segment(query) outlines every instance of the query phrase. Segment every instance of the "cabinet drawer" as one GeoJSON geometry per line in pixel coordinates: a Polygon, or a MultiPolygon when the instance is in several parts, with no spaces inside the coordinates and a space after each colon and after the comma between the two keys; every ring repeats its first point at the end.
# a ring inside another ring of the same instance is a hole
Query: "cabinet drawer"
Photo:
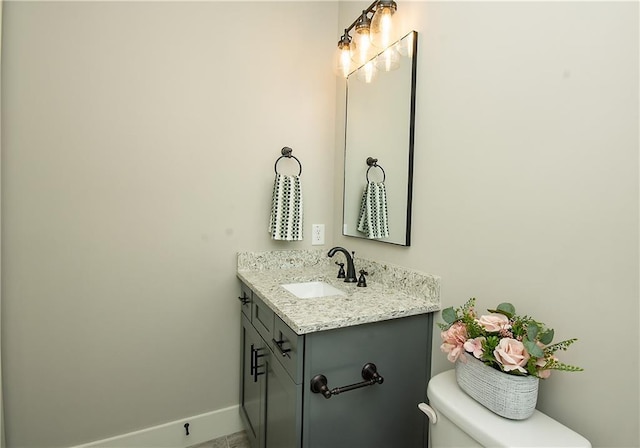
{"type": "Polygon", "coordinates": [[[241,304],[242,313],[251,321],[252,297],[252,291],[248,286],[241,282],[241,293],[238,298],[241,304]]]}
{"type": "Polygon", "coordinates": [[[276,357],[297,385],[302,381],[302,369],[304,342],[304,337],[298,335],[277,316],[275,316],[273,336],[269,341],[271,347],[276,357]]]}
{"type": "Polygon", "coordinates": [[[267,341],[271,341],[274,322],[274,313],[257,295],[253,294],[252,301],[252,314],[251,321],[262,337],[267,341]]]}

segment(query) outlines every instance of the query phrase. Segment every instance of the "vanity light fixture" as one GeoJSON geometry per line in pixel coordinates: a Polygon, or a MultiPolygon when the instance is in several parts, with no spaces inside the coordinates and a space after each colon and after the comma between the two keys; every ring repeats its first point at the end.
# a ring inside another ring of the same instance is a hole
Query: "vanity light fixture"
{"type": "MultiPolygon", "coordinates": [[[[378,53],[386,50],[391,42],[393,29],[392,16],[398,8],[394,0],[375,0],[350,26],[346,28],[338,43],[334,67],[336,74],[345,78],[357,68],[367,64],[378,53]],[[353,39],[350,34],[353,29],[353,39]]],[[[393,59],[389,52],[386,62],[380,61],[376,63],[379,69],[386,70],[397,68],[399,57],[393,59]]],[[[367,78],[369,83],[374,70],[369,68],[367,78]]]]}

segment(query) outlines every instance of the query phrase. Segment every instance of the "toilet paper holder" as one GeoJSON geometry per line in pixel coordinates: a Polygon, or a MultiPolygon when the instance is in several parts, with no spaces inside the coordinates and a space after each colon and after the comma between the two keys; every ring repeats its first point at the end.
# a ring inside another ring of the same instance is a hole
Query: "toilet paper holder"
{"type": "Polygon", "coordinates": [[[329,389],[328,385],[328,381],[325,375],[320,374],[316,375],[311,379],[310,385],[312,393],[320,393],[327,399],[334,395],[372,385],[384,383],[384,378],[378,374],[376,365],[372,363],[367,363],[363,366],[361,374],[364,381],[350,385],[329,389]]]}

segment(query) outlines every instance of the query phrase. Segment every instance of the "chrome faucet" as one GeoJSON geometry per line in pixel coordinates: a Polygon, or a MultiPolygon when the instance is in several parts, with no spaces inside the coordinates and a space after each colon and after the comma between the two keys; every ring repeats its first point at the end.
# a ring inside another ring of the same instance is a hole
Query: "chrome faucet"
{"type": "Polygon", "coordinates": [[[352,283],[357,281],[354,264],[352,256],[345,248],[341,247],[335,247],[330,249],[328,253],[328,257],[333,257],[336,252],[341,252],[345,255],[347,263],[347,269],[346,276],[344,281],[352,283]]]}

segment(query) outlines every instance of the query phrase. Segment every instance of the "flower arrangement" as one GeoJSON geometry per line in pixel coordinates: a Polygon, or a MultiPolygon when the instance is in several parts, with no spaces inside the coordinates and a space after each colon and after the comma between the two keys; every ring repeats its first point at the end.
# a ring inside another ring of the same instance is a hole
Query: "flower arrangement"
{"type": "Polygon", "coordinates": [[[494,310],[488,310],[491,314],[478,317],[474,309],[476,298],[471,298],[463,306],[456,308],[450,307],[442,311],[442,317],[445,323],[439,323],[443,343],[440,349],[446,353],[449,361],[456,362],[463,352],[468,352],[487,365],[509,374],[526,376],[531,375],[543,379],[548,378],[552,370],[557,370],[574,372],[583,370],[582,368],[561,363],[554,354],[559,350],[565,350],[578,339],[575,338],[552,344],[555,330],[546,328],[544,324],[529,317],[516,315],[514,306],[509,303],[502,303],[494,310]]]}

